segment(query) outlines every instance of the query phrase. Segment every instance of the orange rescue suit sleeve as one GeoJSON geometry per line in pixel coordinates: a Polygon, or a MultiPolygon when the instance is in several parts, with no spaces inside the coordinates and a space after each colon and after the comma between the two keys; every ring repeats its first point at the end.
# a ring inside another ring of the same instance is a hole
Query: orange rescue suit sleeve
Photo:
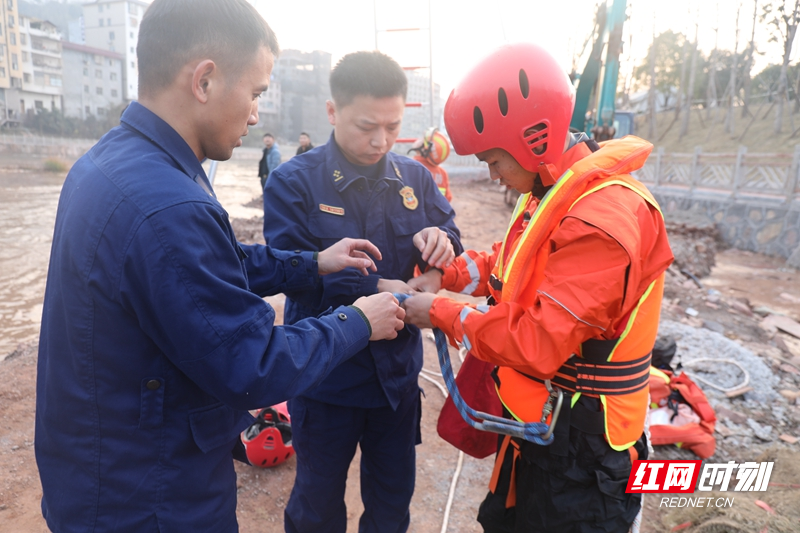
{"type": "Polygon", "coordinates": [[[472,354],[482,360],[498,365],[511,367],[542,379],[550,379],[582,342],[594,337],[614,338],[614,322],[621,314],[627,272],[630,260],[622,246],[606,232],[568,215],[551,238],[551,245],[555,251],[551,254],[533,305],[526,308],[515,302],[500,302],[486,313],[470,312],[462,322],[460,317],[464,304],[444,298],[436,298],[430,312],[433,325],[440,328],[451,337],[470,346],[472,354]]]}
{"type": "Polygon", "coordinates": [[[452,291],[479,297],[489,295],[488,282],[497,258],[502,242],[495,242],[491,253],[468,250],[454,260],[452,264],[443,270],[442,283],[442,288],[452,291]]]}

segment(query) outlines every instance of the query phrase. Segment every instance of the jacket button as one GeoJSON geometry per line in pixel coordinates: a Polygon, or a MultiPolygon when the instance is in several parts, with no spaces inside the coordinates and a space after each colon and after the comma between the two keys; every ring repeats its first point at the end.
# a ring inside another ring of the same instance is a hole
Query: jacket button
{"type": "Polygon", "coordinates": [[[340,313],[337,315],[339,319],[343,321],[347,320],[348,317],[347,316],[345,313],[340,313]]]}
{"type": "Polygon", "coordinates": [[[160,381],[153,379],[155,380],[149,380],[146,384],[147,389],[152,390],[157,390],[161,385],[160,381]]]}
{"type": "Polygon", "coordinates": [[[297,267],[299,263],[297,259],[293,259],[291,262],[291,265],[297,267]]]}

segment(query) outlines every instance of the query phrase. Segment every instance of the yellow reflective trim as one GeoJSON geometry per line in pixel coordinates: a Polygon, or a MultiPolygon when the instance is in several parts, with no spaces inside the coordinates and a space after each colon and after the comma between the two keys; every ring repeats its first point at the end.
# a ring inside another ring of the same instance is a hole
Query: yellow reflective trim
{"type": "Polygon", "coordinates": [[[513,265],[518,254],[532,229],[539,220],[541,214],[545,209],[546,206],[574,174],[572,170],[568,170],[547,193],[535,211],[533,216],[518,242],[518,245],[512,255],[508,264],[508,271],[503,273],[503,281],[505,284],[512,269],[513,271],[513,265]]]}
{"type": "Polygon", "coordinates": [[[525,193],[520,196],[514,209],[502,244],[500,250],[496,264],[501,278],[503,278],[503,261],[506,244],[508,240],[510,232],[517,220],[524,210],[524,207],[527,203],[532,193],[525,193]]]}
{"type": "Polygon", "coordinates": [[[627,188],[638,194],[659,212],[663,218],[663,213],[659,205],[645,195],[639,190],[637,188],[626,182],[621,180],[611,180],[600,185],[586,192],[582,195],[570,206],[570,211],[575,205],[575,204],[588,195],[611,185],[619,185],[627,188]]]}
{"type": "Polygon", "coordinates": [[[635,444],[636,440],[630,442],[622,445],[616,445],[612,443],[609,434],[607,417],[608,415],[608,410],[606,402],[606,395],[600,395],[600,399],[603,406],[603,410],[605,430],[606,439],[610,447],[616,451],[624,451],[626,450],[635,444]]]}
{"type": "Polygon", "coordinates": [[[659,369],[655,367],[651,366],[650,369],[650,374],[658,377],[662,379],[667,383],[665,384],[669,384],[671,380],[669,376],[659,369]]]}
{"type": "Polygon", "coordinates": [[[580,392],[576,392],[573,396],[572,398],[570,407],[573,408],[575,404],[576,404],[582,393],[580,392]]]}
{"type": "Polygon", "coordinates": [[[659,278],[658,278],[651,283],[633,311],[626,325],[625,329],[612,350],[607,359],[607,361],[611,361],[614,354],[617,348],[623,341],[626,338],[630,331],[641,306],[649,296],[659,278]]]}

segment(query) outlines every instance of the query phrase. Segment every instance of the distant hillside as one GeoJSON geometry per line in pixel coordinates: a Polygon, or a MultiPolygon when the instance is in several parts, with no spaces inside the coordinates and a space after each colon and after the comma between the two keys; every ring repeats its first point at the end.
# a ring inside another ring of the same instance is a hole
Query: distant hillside
{"type": "MultiPolygon", "coordinates": [[[[773,133],[774,108],[767,113],[768,105],[763,106],[756,119],[751,123],[751,117],[741,118],[741,109],[735,108],[735,129],[733,135],[725,133],[724,125],[726,109],[712,109],[709,118],[705,109],[692,109],[688,132],[683,138],[679,140],[679,134],[681,119],[673,123],[675,110],[659,113],[657,117],[657,133],[653,139],[648,139],[657,147],[663,147],[666,152],[692,153],[696,146],[701,146],[704,152],[735,152],[740,145],[747,146],[748,152],[793,153],[796,145],[800,145],[800,131],[792,138],[792,133],[800,127],[800,113],[791,115],[795,102],[790,102],[785,108],[785,116],[783,122],[783,133],[777,135],[773,133]]],[[[643,138],[647,138],[648,132],[649,117],[645,115],[637,116],[635,134],[643,138]]],[[[758,110],[758,106],[750,106],[755,114],[758,110]]]]}

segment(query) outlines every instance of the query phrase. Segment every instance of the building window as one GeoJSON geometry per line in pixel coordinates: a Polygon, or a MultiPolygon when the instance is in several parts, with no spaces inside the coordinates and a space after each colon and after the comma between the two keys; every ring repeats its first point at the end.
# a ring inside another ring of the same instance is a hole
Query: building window
{"type": "Polygon", "coordinates": [[[96,93],[97,95],[101,95],[103,94],[103,90],[102,87],[96,87],[96,93]]]}
{"type": "Polygon", "coordinates": [[[130,52],[131,54],[135,53],[135,50],[133,46],[130,47],[130,52]]]}
{"type": "Polygon", "coordinates": [[[62,85],[62,81],[61,77],[52,75],[50,75],[50,85],[56,87],[61,87],[62,85]]]}
{"type": "Polygon", "coordinates": [[[84,93],[88,93],[87,94],[91,91],[89,91],[89,87],[88,85],[84,85],[84,93]]]}
{"type": "Polygon", "coordinates": [[[27,41],[26,34],[22,33],[20,35],[20,44],[22,45],[26,45],[27,43],[27,41]]]}
{"type": "Polygon", "coordinates": [[[11,66],[12,70],[17,70],[19,69],[18,64],[18,58],[17,54],[12,54],[12,64],[11,66]]]}
{"type": "Polygon", "coordinates": [[[110,26],[112,25],[111,20],[111,18],[107,18],[107,26],[111,27],[110,26]]]}
{"type": "Polygon", "coordinates": [[[89,74],[89,69],[84,67],[83,70],[83,74],[84,76],[88,76],[89,74]]]}
{"type": "Polygon", "coordinates": [[[16,77],[12,76],[10,79],[12,89],[13,88],[22,88],[22,82],[21,78],[16,77]]]}
{"type": "Polygon", "coordinates": [[[9,10],[13,10],[14,8],[13,9],[14,3],[13,5],[13,0],[8,0],[7,3],[8,8],[9,10]]]}
{"type": "Polygon", "coordinates": [[[102,117],[106,115],[106,108],[98,108],[97,113],[98,111],[98,115],[102,117]]]}
{"type": "Polygon", "coordinates": [[[101,17],[99,20],[99,26],[102,27],[104,26],[104,21],[101,17]]]}
{"type": "Polygon", "coordinates": [[[133,61],[130,62],[130,67],[133,68],[135,68],[135,62],[133,61]]]}
{"type": "Polygon", "coordinates": [[[24,62],[28,62],[29,58],[28,59],[28,54],[26,51],[22,51],[22,61],[24,62]]]}
{"type": "Polygon", "coordinates": [[[111,96],[113,97],[117,97],[118,95],[118,91],[116,89],[112,89],[111,92],[111,96]]]}
{"type": "Polygon", "coordinates": [[[109,40],[115,40],[115,33],[114,31],[110,31],[109,34],[109,40]]]}
{"type": "Polygon", "coordinates": [[[43,110],[44,106],[43,105],[43,101],[39,100],[35,100],[34,102],[34,106],[37,111],[43,110]]]}
{"type": "Polygon", "coordinates": [[[3,32],[3,27],[1,23],[0,25],[0,36],[2,36],[3,32]]]}
{"type": "Polygon", "coordinates": [[[111,72],[110,75],[110,80],[114,81],[117,80],[117,73],[115,72],[111,72]]]}
{"type": "Polygon", "coordinates": [[[133,39],[134,37],[134,32],[131,31],[129,34],[130,38],[133,39]]]}
{"type": "Polygon", "coordinates": [[[12,46],[16,46],[17,42],[16,38],[16,34],[12,32],[12,33],[9,34],[10,43],[12,46]]]}
{"type": "Polygon", "coordinates": [[[113,63],[111,59],[108,59],[107,62],[108,66],[113,66],[113,63]]]}
{"type": "Polygon", "coordinates": [[[91,115],[91,110],[89,105],[85,106],[85,114],[90,115],[91,115]]]}
{"type": "Polygon", "coordinates": [[[31,81],[31,77],[29,73],[24,73],[23,76],[23,81],[26,83],[30,83],[31,81]]]}
{"type": "Polygon", "coordinates": [[[95,72],[95,77],[99,79],[102,79],[103,75],[103,71],[100,69],[96,69],[95,72]]]}
{"type": "Polygon", "coordinates": [[[45,83],[45,77],[44,72],[39,71],[35,71],[34,74],[34,83],[37,85],[44,85],[45,83]]]}
{"type": "Polygon", "coordinates": [[[0,77],[6,78],[6,74],[5,67],[0,67],[0,77]]]}
{"type": "Polygon", "coordinates": [[[94,63],[97,65],[101,65],[103,64],[103,60],[102,56],[98,55],[94,55],[94,63]]]}
{"type": "Polygon", "coordinates": [[[104,6],[101,4],[98,5],[98,6],[98,12],[100,13],[104,12],[103,11],[104,6]]]}
{"type": "Polygon", "coordinates": [[[9,15],[8,20],[8,24],[9,28],[13,28],[15,24],[15,20],[13,15],[9,15]]]}

